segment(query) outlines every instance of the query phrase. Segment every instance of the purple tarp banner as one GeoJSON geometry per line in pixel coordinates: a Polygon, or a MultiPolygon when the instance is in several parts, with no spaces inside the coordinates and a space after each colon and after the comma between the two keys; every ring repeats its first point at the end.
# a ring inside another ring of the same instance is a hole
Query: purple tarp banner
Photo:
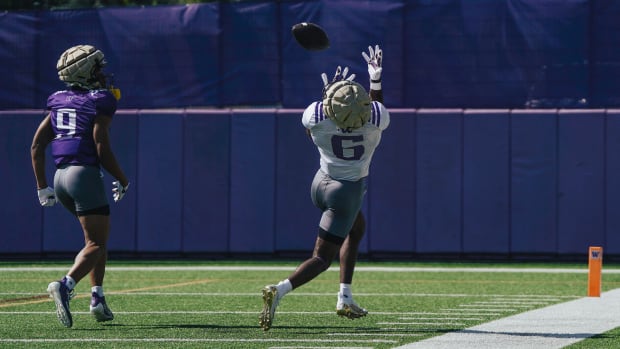
{"type": "Polygon", "coordinates": [[[609,107],[620,106],[620,21],[620,5],[615,1],[559,0],[541,2],[537,0],[341,1],[284,1],[220,2],[179,6],[137,7],[28,12],[7,12],[0,14],[0,89],[0,109],[43,108],[48,94],[64,86],[56,79],[55,60],[66,48],[78,44],[92,44],[104,51],[116,84],[124,92],[119,108],[163,108],[247,106],[300,108],[322,93],[321,73],[333,74],[337,65],[348,66],[360,82],[367,83],[366,65],[360,54],[370,45],[380,44],[384,51],[383,81],[386,104],[391,107],[438,108],[609,107]],[[319,52],[305,51],[295,43],[290,32],[291,25],[303,21],[316,22],[325,28],[331,40],[330,49],[319,52]]]}

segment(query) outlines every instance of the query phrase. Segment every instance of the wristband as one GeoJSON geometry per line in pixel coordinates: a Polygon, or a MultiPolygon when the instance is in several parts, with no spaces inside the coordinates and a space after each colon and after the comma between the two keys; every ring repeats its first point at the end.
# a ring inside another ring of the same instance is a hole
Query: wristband
{"type": "Polygon", "coordinates": [[[382,88],[381,83],[379,79],[378,82],[375,82],[374,80],[371,80],[370,87],[371,90],[382,90],[380,89],[382,88]]]}

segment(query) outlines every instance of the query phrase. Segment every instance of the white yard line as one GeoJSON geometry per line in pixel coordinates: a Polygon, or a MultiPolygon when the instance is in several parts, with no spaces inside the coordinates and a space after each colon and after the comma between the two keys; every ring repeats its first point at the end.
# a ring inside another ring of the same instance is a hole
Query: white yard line
{"type": "Polygon", "coordinates": [[[401,346],[395,349],[494,349],[498,348],[507,349],[558,349],[595,335],[606,332],[620,326],[620,288],[604,293],[599,297],[587,297],[534,310],[482,324],[459,331],[449,333],[417,342],[401,346]]]}

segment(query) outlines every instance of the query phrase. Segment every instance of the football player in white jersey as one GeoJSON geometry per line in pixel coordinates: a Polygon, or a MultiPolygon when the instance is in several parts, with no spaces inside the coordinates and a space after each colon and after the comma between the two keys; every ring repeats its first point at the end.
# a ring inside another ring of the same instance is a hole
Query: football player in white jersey
{"type": "Polygon", "coordinates": [[[351,287],[359,244],[365,232],[365,219],[360,209],[366,190],[366,179],[374,152],[380,142],[382,133],[390,124],[390,115],[384,105],[381,83],[382,63],[382,49],[377,45],[362,54],[367,63],[370,80],[370,94],[354,80],[355,74],[347,77],[348,69],[339,67],[331,83],[322,73],[324,85],[322,101],[313,102],[304,110],[302,122],[320,153],[320,166],[311,185],[311,195],[313,202],[322,212],[316,241],[312,257],[303,262],[289,277],[275,285],[268,285],[263,288],[263,309],[258,322],[265,332],[271,328],[276,308],[284,295],[310,281],[327,269],[338,254],[340,262],[340,289],[335,312],[340,316],[353,319],[365,316],[368,312],[354,301],[351,287]]]}

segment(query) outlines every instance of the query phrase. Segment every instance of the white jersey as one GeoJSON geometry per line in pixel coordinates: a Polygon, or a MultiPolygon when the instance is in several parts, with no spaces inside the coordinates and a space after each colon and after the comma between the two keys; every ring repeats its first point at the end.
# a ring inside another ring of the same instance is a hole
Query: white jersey
{"type": "Polygon", "coordinates": [[[328,118],[323,112],[322,102],[315,102],[309,105],[303,113],[302,122],[305,127],[310,130],[313,141],[318,148],[320,155],[320,169],[334,179],[351,181],[355,181],[368,176],[370,163],[375,150],[380,143],[382,131],[386,129],[391,121],[389,113],[383,104],[372,100],[371,107],[371,116],[368,122],[360,128],[349,131],[344,131],[338,128],[334,122],[328,118]]]}

